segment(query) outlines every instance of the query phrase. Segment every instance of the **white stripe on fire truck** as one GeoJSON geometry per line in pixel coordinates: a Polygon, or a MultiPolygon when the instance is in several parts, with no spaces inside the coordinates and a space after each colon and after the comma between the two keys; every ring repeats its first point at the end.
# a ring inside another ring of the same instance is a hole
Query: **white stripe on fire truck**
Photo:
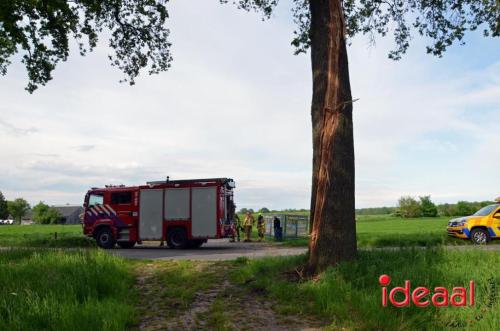
{"type": "Polygon", "coordinates": [[[102,212],[98,205],[95,205],[94,208],[94,210],[97,214],[98,215],[102,212]]]}
{"type": "Polygon", "coordinates": [[[105,205],[100,205],[99,207],[101,211],[107,215],[109,215],[109,211],[107,209],[105,205]]]}
{"type": "Polygon", "coordinates": [[[116,213],[113,208],[109,205],[105,205],[108,210],[113,214],[116,215],[116,213]]]}
{"type": "Polygon", "coordinates": [[[90,210],[95,216],[98,216],[98,214],[94,209],[94,207],[91,207],[90,210]]]}
{"type": "Polygon", "coordinates": [[[107,215],[109,215],[109,213],[107,209],[106,209],[104,205],[99,205],[99,207],[100,211],[107,215]]]}

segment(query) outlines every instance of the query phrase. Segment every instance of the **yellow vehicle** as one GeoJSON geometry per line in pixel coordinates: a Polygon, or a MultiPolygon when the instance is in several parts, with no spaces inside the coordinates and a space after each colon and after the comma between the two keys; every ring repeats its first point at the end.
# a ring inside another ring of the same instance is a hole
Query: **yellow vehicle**
{"type": "Polygon", "coordinates": [[[447,228],[448,235],[459,238],[467,239],[471,239],[472,242],[476,244],[485,244],[491,240],[500,238],[500,197],[496,199],[497,203],[486,206],[482,208],[474,214],[470,216],[453,219],[449,221],[447,228]]]}

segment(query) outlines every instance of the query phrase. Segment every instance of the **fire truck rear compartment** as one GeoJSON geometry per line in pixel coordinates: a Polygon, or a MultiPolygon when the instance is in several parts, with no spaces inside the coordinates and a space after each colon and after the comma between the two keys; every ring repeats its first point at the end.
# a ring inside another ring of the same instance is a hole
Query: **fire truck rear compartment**
{"type": "Polygon", "coordinates": [[[215,237],[217,234],[217,188],[214,186],[206,187],[180,188],[152,189],[144,189],[140,191],[139,222],[139,236],[141,240],[161,240],[163,236],[163,222],[165,219],[167,228],[169,227],[169,222],[188,221],[191,219],[191,234],[193,238],[215,237]]]}
{"type": "Polygon", "coordinates": [[[139,225],[139,234],[142,240],[157,240],[162,238],[163,204],[163,189],[148,189],[140,191],[140,203],[139,216],[140,220],[139,225]]]}
{"type": "Polygon", "coordinates": [[[217,217],[216,202],[217,198],[216,187],[202,187],[198,188],[192,188],[191,212],[192,222],[192,237],[204,237],[208,236],[213,237],[217,235],[217,217]]]}

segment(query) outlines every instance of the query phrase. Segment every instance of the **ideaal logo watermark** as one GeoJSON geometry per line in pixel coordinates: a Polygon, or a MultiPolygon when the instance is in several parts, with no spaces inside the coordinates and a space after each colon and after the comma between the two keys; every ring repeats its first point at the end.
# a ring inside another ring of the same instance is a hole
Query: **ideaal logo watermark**
{"type": "MultiPolygon", "coordinates": [[[[410,281],[406,279],[404,287],[394,287],[389,292],[387,287],[391,282],[390,276],[384,274],[379,277],[379,282],[382,287],[382,306],[387,308],[388,302],[396,307],[406,307],[410,305],[410,299],[416,307],[425,307],[431,304],[436,307],[442,307],[451,305],[457,307],[474,306],[475,302],[475,284],[473,280],[469,281],[469,287],[453,287],[451,291],[443,287],[435,287],[432,293],[428,288],[420,286],[412,290],[410,281]],[[404,299],[397,300],[396,295],[400,292],[404,299]]],[[[473,315],[467,320],[461,320],[446,322],[446,326],[452,328],[464,328],[472,325],[480,321],[484,318],[484,314],[491,310],[495,304],[497,296],[495,278],[488,278],[488,293],[486,306],[480,309],[480,313],[473,315]]]]}
{"type": "Polygon", "coordinates": [[[416,307],[425,307],[432,304],[436,307],[442,307],[451,305],[456,307],[465,306],[473,306],[474,304],[475,287],[473,279],[469,283],[469,287],[453,287],[451,291],[444,287],[435,287],[433,292],[429,289],[423,286],[419,286],[412,290],[410,280],[405,281],[404,287],[394,287],[389,292],[387,287],[391,282],[390,276],[384,274],[379,277],[379,282],[382,287],[382,306],[387,307],[389,302],[396,307],[405,307],[409,306],[411,301],[416,307]],[[402,293],[403,299],[398,301],[395,296],[399,293],[402,293]]]}

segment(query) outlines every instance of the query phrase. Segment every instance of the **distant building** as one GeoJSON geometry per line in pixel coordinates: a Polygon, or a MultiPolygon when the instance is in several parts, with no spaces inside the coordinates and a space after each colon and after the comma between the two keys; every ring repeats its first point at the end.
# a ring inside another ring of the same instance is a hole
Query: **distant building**
{"type": "Polygon", "coordinates": [[[66,205],[62,206],[53,206],[51,207],[55,209],[61,214],[61,218],[59,222],[61,224],[78,224],[80,223],[80,219],[79,215],[84,212],[84,210],[82,206],[77,206],[66,205]]]}

